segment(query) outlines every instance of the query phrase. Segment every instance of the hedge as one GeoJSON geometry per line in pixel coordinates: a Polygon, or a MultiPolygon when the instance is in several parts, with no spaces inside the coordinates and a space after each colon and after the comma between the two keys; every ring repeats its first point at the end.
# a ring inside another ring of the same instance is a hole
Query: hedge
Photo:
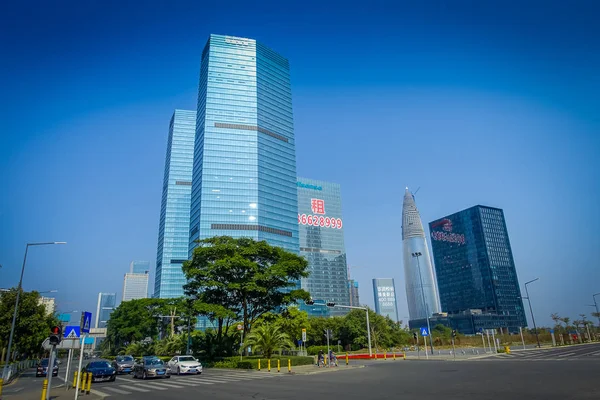
{"type": "MultiPolygon", "coordinates": [[[[249,369],[258,369],[258,360],[261,359],[261,369],[267,369],[267,360],[265,357],[255,356],[244,357],[241,362],[239,356],[234,357],[229,357],[214,363],[213,368],[226,368],[249,369]]],[[[290,360],[292,366],[310,365],[314,364],[314,357],[294,356],[278,356],[271,356],[271,368],[275,369],[277,365],[277,359],[281,360],[280,362],[281,368],[287,368],[288,359],[290,360]]]]}

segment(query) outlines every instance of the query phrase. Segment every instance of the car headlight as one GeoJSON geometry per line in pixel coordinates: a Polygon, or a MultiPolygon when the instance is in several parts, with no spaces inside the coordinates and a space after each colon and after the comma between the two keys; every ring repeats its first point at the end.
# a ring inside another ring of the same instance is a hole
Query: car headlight
{"type": "Polygon", "coordinates": [[[116,374],[116,371],[113,370],[112,373],[113,375],[116,374]]]}

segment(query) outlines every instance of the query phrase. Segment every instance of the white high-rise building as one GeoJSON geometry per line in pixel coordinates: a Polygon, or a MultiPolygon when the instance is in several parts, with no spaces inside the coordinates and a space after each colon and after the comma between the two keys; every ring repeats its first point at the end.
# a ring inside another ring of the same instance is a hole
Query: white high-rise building
{"type": "Polygon", "coordinates": [[[43,296],[39,298],[38,302],[39,304],[44,306],[46,310],[46,315],[53,315],[55,311],[56,306],[55,303],[55,299],[51,297],[43,297],[43,296]]]}
{"type": "Polygon", "coordinates": [[[403,255],[407,301],[410,319],[412,320],[425,318],[440,311],[437,291],[431,259],[420,215],[415,203],[414,195],[406,188],[403,202],[402,223],[403,255]]]}
{"type": "Polygon", "coordinates": [[[143,274],[133,273],[126,273],[124,278],[123,289],[123,296],[122,301],[125,301],[137,299],[147,298],[149,277],[148,273],[143,274]]]}

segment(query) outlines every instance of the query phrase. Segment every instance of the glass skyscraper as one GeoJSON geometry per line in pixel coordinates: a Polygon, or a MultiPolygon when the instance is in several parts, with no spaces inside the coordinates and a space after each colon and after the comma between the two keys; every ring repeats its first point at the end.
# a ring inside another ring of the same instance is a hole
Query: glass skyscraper
{"type": "MultiPolygon", "coordinates": [[[[196,117],[196,112],[184,110],[175,110],[170,122],[163,185],[159,227],[154,297],[163,298],[170,298],[183,296],[183,287],[185,280],[182,270],[182,263],[188,259],[188,254],[190,210],[190,203],[196,117]]],[[[131,266],[133,273],[136,267],[133,262],[131,266]]]]}
{"type": "Polygon", "coordinates": [[[197,245],[196,240],[216,236],[249,237],[267,242],[299,254],[298,225],[295,218],[298,211],[296,181],[296,166],[289,65],[288,60],[262,44],[250,39],[218,35],[211,35],[202,53],[199,84],[189,234],[189,257],[197,245]]]}
{"type": "Polygon", "coordinates": [[[395,322],[399,321],[397,309],[397,303],[396,299],[394,279],[388,278],[381,278],[377,279],[373,279],[373,289],[375,306],[375,310],[377,314],[388,317],[395,322]]]}
{"type": "Polygon", "coordinates": [[[106,328],[109,319],[111,314],[116,307],[116,293],[99,293],[97,306],[95,326],[97,328],[106,328]]]}
{"type": "Polygon", "coordinates": [[[348,276],[344,241],[340,184],[330,183],[304,178],[298,178],[297,184],[298,208],[298,225],[300,229],[300,254],[306,258],[309,264],[310,277],[301,279],[301,287],[309,292],[316,304],[312,306],[300,306],[311,315],[337,315],[347,313],[347,309],[329,308],[321,304],[332,302],[342,305],[350,306],[350,292],[348,288],[348,276]]]}
{"type": "Polygon", "coordinates": [[[442,310],[450,315],[463,314],[474,314],[474,328],[507,328],[514,332],[527,325],[518,281],[504,216],[503,210],[479,205],[434,221],[429,224],[438,285],[442,310]]]}
{"type": "Polygon", "coordinates": [[[143,274],[148,273],[150,268],[149,265],[150,263],[147,261],[132,261],[130,264],[130,273],[143,274]]]}

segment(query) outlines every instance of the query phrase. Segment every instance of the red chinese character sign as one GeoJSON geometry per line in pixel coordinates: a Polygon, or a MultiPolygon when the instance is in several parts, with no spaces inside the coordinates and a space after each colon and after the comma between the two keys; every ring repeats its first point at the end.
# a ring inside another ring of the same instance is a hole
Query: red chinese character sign
{"type": "Polygon", "coordinates": [[[459,234],[451,232],[453,228],[452,221],[448,219],[443,219],[431,225],[432,229],[441,226],[444,231],[432,231],[431,234],[432,239],[438,241],[443,241],[452,243],[456,243],[460,245],[465,245],[465,238],[464,234],[459,234]]]}
{"type": "Polygon", "coordinates": [[[298,223],[302,225],[316,226],[335,229],[341,229],[343,225],[341,218],[326,217],[318,215],[298,214],[298,223]]]}
{"type": "Polygon", "coordinates": [[[324,200],[320,199],[311,199],[311,209],[313,213],[318,214],[324,215],[325,211],[324,200]]]}

